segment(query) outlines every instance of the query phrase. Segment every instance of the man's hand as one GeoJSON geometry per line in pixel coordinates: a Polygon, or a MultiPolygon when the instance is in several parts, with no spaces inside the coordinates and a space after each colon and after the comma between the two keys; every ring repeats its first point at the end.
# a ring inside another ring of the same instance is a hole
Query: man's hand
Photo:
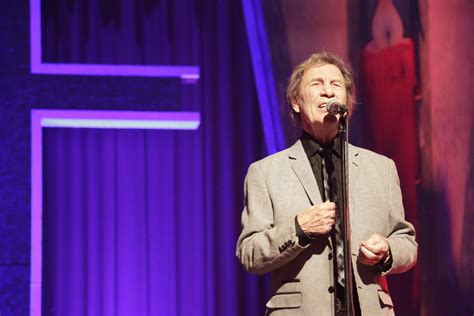
{"type": "Polygon", "coordinates": [[[389,254],[390,249],[387,239],[378,234],[374,234],[367,240],[361,243],[359,247],[359,253],[358,260],[362,263],[368,265],[377,265],[380,261],[385,259],[389,254]]]}
{"type": "Polygon", "coordinates": [[[330,232],[335,222],[336,212],[336,204],[333,202],[324,202],[324,203],[314,206],[308,209],[297,215],[297,220],[301,228],[305,234],[311,237],[314,237],[318,235],[324,235],[330,232]]]}

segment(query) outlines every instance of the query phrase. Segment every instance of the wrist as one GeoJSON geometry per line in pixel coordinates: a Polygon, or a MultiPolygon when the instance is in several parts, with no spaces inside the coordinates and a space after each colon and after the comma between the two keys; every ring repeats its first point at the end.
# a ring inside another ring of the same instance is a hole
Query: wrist
{"type": "Polygon", "coordinates": [[[306,234],[300,225],[299,221],[298,220],[298,216],[296,216],[295,219],[295,226],[296,234],[298,238],[298,244],[303,247],[307,246],[309,244],[313,241],[313,238],[312,238],[306,234]]]}
{"type": "Polygon", "coordinates": [[[393,262],[393,260],[390,249],[389,249],[386,255],[379,261],[378,266],[380,270],[382,273],[387,271],[391,269],[393,262]]]}

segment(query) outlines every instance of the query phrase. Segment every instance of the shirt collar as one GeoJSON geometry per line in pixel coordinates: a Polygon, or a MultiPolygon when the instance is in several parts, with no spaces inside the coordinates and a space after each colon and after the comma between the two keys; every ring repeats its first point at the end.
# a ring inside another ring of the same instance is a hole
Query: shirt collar
{"type": "Polygon", "coordinates": [[[310,134],[305,131],[303,131],[301,138],[300,138],[307,157],[310,158],[323,148],[327,149],[328,148],[333,148],[333,154],[334,152],[337,157],[341,157],[340,152],[341,152],[340,147],[340,141],[339,137],[335,137],[332,142],[324,146],[317,142],[310,134]]]}

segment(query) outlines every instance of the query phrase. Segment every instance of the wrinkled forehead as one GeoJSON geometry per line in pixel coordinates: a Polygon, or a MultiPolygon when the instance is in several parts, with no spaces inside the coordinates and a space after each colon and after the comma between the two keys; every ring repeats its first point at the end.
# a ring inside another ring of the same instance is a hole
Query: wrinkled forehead
{"type": "Polygon", "coordinates": [[[315,64],[309,65],[304,71],[301,80],[302,83],[311,81],[316,79],[329,80],[340,80],[344,83],[344,77],[341,71],[337,66],[333,64],[320,62],[315,64]]]}

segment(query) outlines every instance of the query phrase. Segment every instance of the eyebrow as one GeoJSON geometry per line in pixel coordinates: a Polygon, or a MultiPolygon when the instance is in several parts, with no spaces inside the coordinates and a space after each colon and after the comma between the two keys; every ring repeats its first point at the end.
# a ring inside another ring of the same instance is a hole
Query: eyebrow
{"type": "MultiPolygon", "coordinates": [[[[320,77],[316,77],[318,78],[314,78],[309,81],[311,83],[317,81],[324,81],[324,78],[320,77]]],[[[342,79],[333,79],[329,81],[332,82],[337,82],[344,83],[344,80],[342,79]]]]}

